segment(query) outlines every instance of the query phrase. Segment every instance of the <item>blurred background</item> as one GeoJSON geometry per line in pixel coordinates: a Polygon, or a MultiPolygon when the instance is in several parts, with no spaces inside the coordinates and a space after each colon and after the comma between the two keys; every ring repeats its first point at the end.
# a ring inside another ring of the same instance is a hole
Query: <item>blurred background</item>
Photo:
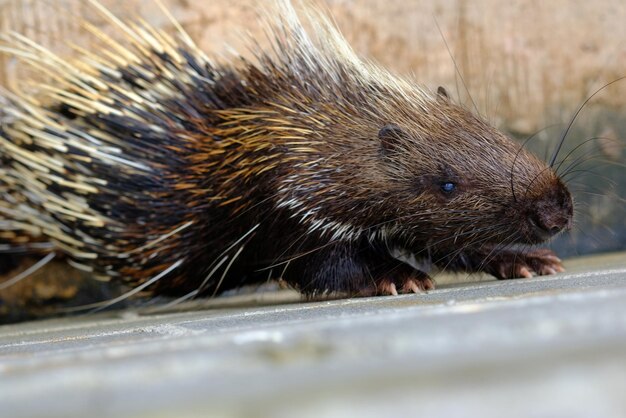
{"type": "MultiPolygon", "coordinates": [[[[361,56],[375,61],[396,73],[412,78],[432,89],[445,85],[455,100],[477,110],[485,118],[520,141],[531,137],[526,146],[548,160],[561,134],[585,100],[600,88],[626,75],[626,3],[622,0],[585,1],[489,0],[328,0],[317,2],[329,10],[348,41],[361,56]]],[[[626,249],[626,170],[624,166],[626,135],[626,79],[614,83],[601,90],[584,107],[569,130],[560,157],[569,156],[562,166],[563,171],[573,164],[567,178],[576,200],[576,222],[573,230],[560,236],[551,245],[562,257],[626,249]]],[[[64,56],[72,54],[71,42],[88,47],[91,41],[79,22],[84,19],[106,29],[107,24],[85,0],[0,0],[0,31],[14,30],[24,34],[64,56]]],[[[166,6],[201,47],[211,56],[226,60],[229,48],[245,50],[247,32],[259,40],[263,37],[256,12],[265,2],[245,0],[213,0],[209,2],[195,2],[187,0],[162,0],[166,6]]],[[[100,0],[117,15],[130,20],[140,17],[157,26],[172,29],[171,24],[153,0],[100,0]]],[[[11,57],[0,55],[0,85],[14,88],[20,78],[33,76],[11,57]]]]}

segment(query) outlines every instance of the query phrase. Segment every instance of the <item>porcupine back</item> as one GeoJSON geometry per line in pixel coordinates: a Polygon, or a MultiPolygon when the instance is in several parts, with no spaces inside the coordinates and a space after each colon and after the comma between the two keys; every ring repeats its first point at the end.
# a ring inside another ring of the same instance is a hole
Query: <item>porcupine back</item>
{"type": "Polygon", "coordinates": [[[367,286],[373,270],[356,259],[378,246],[388,264],[392,247],[431,251],[451,260],[475,242],[543,241],[545,229],[560,230],[567,221],[567,205],[554,214],[546,209],[569,200],[568,194],[547,167],[468,111],[356,57],[326,17],[312,9],[306,14],[307,33],[289,2],[279,2],[278,13],[268,12],[270,49],[253,48],[254,60],[235,57],[230,65],[214,65],[181,30],[176,39],[144,23],[124,24],[94,1],[92,2],[124,35],[120,44],[91,26],[87,26],[104,44],[97,54],[82,50],[77,60],[65,61],[17,34],[5,37],[10,52],[49,74],[53,81],[39,86],[43,99],[9,95],[0,145],[9,195],[17,196],[19,204],[9,204],[11,227],[52,242],[56,249],[68,255],[71,263],[100,277],[115,277],[133,284],[157,282],[159,288],[176,293],[198,289],[213,292],[235,286],[242,280],[258,280],[260,269],[273,275],[273,265],[293,270],[289,281],[308,293],[341,290],[355,292],[367,286]],[[471,193],[442,195],[439,188],[450,179],[471,193]],[[328,257],[337,261],[315,271],[328,257]]]}

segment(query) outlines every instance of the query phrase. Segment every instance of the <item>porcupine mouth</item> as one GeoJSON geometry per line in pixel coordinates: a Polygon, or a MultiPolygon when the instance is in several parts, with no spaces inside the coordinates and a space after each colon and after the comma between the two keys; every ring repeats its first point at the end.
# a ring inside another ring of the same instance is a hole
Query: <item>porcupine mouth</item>
{"type": "Polygon", "coordinates": [[[541,227],[531,218],[528,219],[530,226],[526,240],[528,244],[538,244],[547,241],[559,232],[560,230],[549,231],[541,227]]]}

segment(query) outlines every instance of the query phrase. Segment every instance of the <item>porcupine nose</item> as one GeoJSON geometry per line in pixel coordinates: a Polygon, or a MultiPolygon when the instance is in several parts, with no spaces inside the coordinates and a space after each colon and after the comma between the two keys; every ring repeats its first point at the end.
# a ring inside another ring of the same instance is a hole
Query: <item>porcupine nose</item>
{"type": "Polygon", "coordinates": [[[547,216],[543,213],[538,213],[540,214],[535,214],[531,220],[537,230],[540,235],[545,235],[549,237],[554,235],[561,231],[566,225],[566,221],[561,218],[556,218],[553,216],[547,216]]]}
{"type": "Polygon", "coordinates": [[[528,219],[533,228],[533,233],[538,240],[545,240],[555,235],[565,229],[570,229],[573,215],[573,205],[570,193],[565,187],[558,187],[535,201],[532,211],[528,214],[528,219]]]}

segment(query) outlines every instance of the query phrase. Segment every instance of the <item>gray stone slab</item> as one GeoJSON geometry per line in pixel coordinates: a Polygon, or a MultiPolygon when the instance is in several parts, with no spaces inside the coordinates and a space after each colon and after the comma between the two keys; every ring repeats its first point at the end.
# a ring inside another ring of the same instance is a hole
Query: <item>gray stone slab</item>
{"type": "Polygon", "coordinates": [[[373,416],[510,417],[542,416],[557,417],[626,417],[626,254],[580,259],[567,264],[570,272],[551,277],[447,286],[427,294],[264,306],[230,307],[222,302],[216,307],[189,311],[146,315],[130,312],[43,321],[0,327],[0,417],[226,416],[317,417],[373,416]]]}

